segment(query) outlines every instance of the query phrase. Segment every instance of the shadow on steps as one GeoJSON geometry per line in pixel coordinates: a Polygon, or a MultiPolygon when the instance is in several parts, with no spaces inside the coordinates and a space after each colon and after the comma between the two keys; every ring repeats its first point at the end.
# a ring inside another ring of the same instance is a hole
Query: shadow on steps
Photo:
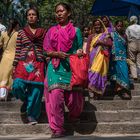
{"type": "MultiPolygon", "coordinates": [[[[68,133],[69,134],[71,135],[74,134],[74,130],[75,131],[81,134],[89,134],[93,133],[96,128],[97,124],[96,115],[95,116],[96,107],[93,105],[89,103],[91,102],[85,102],[83,111],[80,116],[79,119],[79,121],[71,123],[68,120],[68,111],[66,108],[65,111],[64,116],[65,120],[64,127],[68,133]],[[94,125],[89,125],[91,123],[94,125]]],[[[45,110],[45,104],[46,103],[42,102],[42,111],[40,116],[38,120],[38,123],[43,124],[45,123],[48,124],[48,120],[45,110]]],[[[21,118],[23,123],[28,123],[27,116],[27,114],[25,113],[23,114],[21,114],[21,118]]]]}

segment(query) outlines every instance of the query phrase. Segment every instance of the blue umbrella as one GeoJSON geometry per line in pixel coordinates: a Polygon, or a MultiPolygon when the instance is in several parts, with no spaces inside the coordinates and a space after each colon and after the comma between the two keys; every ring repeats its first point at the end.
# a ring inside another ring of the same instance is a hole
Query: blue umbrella
{"type": "Polygon", "coordinates": [[[128,3],[138,5],[140,6],[140,0],[115,0],[118,1],[124,2],[128,3]]]}
{"type": "Polygon", "coordinates": [[[91,10],[92,15],[99,16],[107,15],[108,16],[129,16],[134,15],[139,16],[140,12],[140,0],[96,0],[94,4],[93,3],[92,12],[91,10]]]}

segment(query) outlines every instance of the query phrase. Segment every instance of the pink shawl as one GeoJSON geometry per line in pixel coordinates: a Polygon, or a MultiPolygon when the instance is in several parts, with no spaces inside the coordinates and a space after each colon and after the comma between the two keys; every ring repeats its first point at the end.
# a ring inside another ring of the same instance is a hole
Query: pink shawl
{"type": "MultiPolygon", "coordinates": [[[[58,51],[67,52],[71,49],[75,36],[76,36],[76,32],[75,28],[72,23],[69,22],[64,28],[59,25],[59,24],[50,28],[45,37],[43,45],[45,51],[49,52],[54,51],[58,51]]],[[[52,61],[54,68],[57,68],[60,62],[60,59],[56,58],[53,58],[52,61]]]]}

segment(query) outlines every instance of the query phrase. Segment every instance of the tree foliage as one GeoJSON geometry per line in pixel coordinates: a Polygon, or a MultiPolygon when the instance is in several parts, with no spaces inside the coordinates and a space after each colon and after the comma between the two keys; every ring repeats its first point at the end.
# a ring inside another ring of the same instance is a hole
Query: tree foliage
{"type": "Polygon", "coordinates": [[[4,19],[4,22],[8,22],[7,21],[11,15],[11,18],[13,13],[12,7],[12,4],[13,0],[0,0],[0,14],[3,15],[4,19]]]}
{"type": "MultiPolygon", "coordinates": [[[[72,11],[72,21],[73,21],[75,25],[80,27],[88,23],[90,19],[91,15],[90,17],[90,11],[93,4],[93,0],[79,0],[75,1],[71,0],[61,0],[61,1],[61,2],[66,2],[71,5],[72,11]]],[[[55,6],[60,0],[48,0],[44,0],[43,3],[44,6],[41,6],[39,7],[42,19],[41,19],[44,26],[48,27],[49,26],[55,23],[54,6],[55,8],[55,6]]]]}
{"type": "MultiPolygon", "coordinates": [[[[13,17],[17,18],[20,22],[23,27],[26,23],[26,19],[25,14],[26,9],[33,6],[38,7],[40,14],[40,25],[41,25],[46,28],[48,28],[52,25],[56,23],[55,19],[54,10],[55,5],[60,2],[65,2],[69,4],[71,6],[72,10],[72,17],[71,17],[74,24],[82,29],[84,26],[88,26],[92,24],[92,21],[95,17],[90,14],[90,13],[93,3],[95,0],[55,0],[21,0],[17,3],[15,3],[15,0],[0,0],[0,14],[3,14],[5,24],[8,24],[8,20],[13,17]]],[[[119,19],[125,19],[126,24],[126,17],[111,17],[112,21],[114,22],[119,19]]]]}

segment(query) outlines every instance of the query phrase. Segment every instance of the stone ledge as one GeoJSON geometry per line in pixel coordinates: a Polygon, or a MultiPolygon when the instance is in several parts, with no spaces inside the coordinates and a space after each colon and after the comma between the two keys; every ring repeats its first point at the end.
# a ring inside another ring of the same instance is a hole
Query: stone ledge
{"type": "MultiPolygon", "coordinates": [[[[98,133],[107,134],[139,134],[140,132],[140,122],[129,122],[121,123],[123,122],[117,123],[118,122],[114,123],[110,122],[111,123],[84,123],[75,125],[74,127],[70,124],[66,124],[65,127],[68,131],[74,134],[74,133],[78,133],[83,135],[90,134],[98,133]]],[[[0,134],[1,136],[14,135],[34,135],[41,135],[39,134],[46,135],[50,135],[51,133],[50,129],[48,124],[39,124],[34,126],[22,124],[3,124],[5,125],[0,124],[0,134]]]]}

